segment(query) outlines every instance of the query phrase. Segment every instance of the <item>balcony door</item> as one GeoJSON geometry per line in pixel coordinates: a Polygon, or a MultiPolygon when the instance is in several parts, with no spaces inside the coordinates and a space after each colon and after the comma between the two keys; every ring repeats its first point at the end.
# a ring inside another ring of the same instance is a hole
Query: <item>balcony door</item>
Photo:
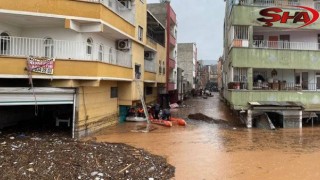
{"type": "Polygon", "coordinates": [[[10,53],[10,38],[9,34],[8,34],[4,32],[0,34],[1,41],[0,48],[0,54],[3,55],[9,55],[10,53]]]}
{"type": "Polygon", "coordinates": [[[308,72],[302,72],[302,89],[304,90],[308,90],[308,72]]]}
{"type": "Polygon", "coordinates": [[[320,34],[318,34],[318,48],[320,51],[320,34]]]}
{"type": "Polygon", "coordinates": [[[279,42],[278,36],[269,36],[268,43],[268,47],[271,48],[277,49],[278,47],[278,40],[279,42]]]}
{"type": "Polygon", "coordinates": [[[280,35],[280,39],[281,43],[280,45],[281,47],[279,48],[284,49],[290,49],[290,35],[280,35]]]}

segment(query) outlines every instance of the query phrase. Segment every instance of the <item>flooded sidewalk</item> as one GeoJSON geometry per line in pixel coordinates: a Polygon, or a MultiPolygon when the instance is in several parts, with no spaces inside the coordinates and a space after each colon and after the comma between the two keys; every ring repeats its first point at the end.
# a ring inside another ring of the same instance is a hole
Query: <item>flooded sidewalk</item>
{"type": "Polygon", "coordinates": [[[184,127],[175,125],[171,128],[153,125],[156,129],[148,133],[140,133],[131,131],[144,123],[125,123],[106,129],[95,136],[91,138],[99,142],[104,142],[125,143],[139,148],[143,148],[152,153],[167,158],[168,162],[176,167],[176,180],[184,179],[204,179],[208,180],[215,179],[290,179],[318,179],[320,175],[319,171],[320,167],[320,128],[288,129],[279,129],[274,131],[258,129],[246,129],[243,125],[239,125],[238,121],[219,98],[217,94],[207,99],[197,98],[191,99],[185,102],[186,108],[175,109],[172,116],[176,117],[187,118],[188,114],[201,113],[215,119],[221,119],[226,121],[226,123],[219,124],[193,120],[187,120],[188,126],[184,127]]]}

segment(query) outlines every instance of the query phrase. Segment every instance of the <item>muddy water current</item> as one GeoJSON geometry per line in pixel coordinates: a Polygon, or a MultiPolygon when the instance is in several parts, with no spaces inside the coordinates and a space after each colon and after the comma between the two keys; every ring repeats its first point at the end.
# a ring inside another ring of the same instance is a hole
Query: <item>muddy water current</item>
{"type": "Polygon", "coordinates": [[[145,124],[142,123],[125,123],[106,129],[93,137],[92,138],[100,142],[119,142],[128,144],[136,147],[143,148],[154,154],[160,155],[167,158],[168,162],[176,167],[176,175],[175,179],[179,180],[191,179],[189,180],[204,179],[208,180],[215,179],[274,179],[288,180],[297,179],[320,179],[320,127],[297,129],[278,129],[274,131],[259,129],[248,129],[241,125],[219,98],[216,93],[215,96],[207,99],[197,98],[184,102],[185,108],[175,109],[172,116],[186,118],[189,114],[198,113],[202,113],[212,118],[225,120],[225,123],[211,123],[187,119],[188,124],[187,128],[176,125],[170,128],[154,125],[155,130],[148,133],[136,132],[132,131],[145,124]]]}

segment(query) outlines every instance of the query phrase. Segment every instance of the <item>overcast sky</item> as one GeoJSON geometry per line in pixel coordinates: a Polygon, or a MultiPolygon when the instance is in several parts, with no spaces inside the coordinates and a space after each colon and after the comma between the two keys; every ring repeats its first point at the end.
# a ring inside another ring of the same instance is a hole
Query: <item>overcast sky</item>
{"type": "MultiPolygon", "coordinates": [[[[224,16],[225,4],[223,0],[171,0],[171,4],[173,8],[177,15],[178,27],[178,43],[195,42],[198,48],[198,59],[209,60],[217,60],[222,55],[223,51],[223,28],[224,16]]],[[[160,2],[160,0],[147,0],[148,3],[156,3],[160,2]]]]}

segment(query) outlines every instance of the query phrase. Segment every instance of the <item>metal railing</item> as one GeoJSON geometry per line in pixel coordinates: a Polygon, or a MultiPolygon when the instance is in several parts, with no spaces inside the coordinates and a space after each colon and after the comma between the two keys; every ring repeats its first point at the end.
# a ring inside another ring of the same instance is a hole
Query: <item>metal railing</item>
{"type": "MultiPolygon", "coordinates": [[[[79,0],[77,1],[82,1],[96,3],[100,3],[106,7],[110,9],[114,12],[119,15],[127,21],[134,25],[135,22],[135,15],[131,9],[131,4],[129,4],[129,7],[124,6],[124,5],[117,0],[79,0]]],[[[127,3],[131,3],[131,0],[130,2],[127,3]]]]}
{"type": "Polygon", "coordinates": [[[253,47],[256,48],[260,48],[279,49],[283,49],[302,50],[320,50],[320,45],[319,43],[305,42],[297,42],[279,41],[272,41],[258,40],[254,40],[253,43],[253,47]]]}
{"type": "Polygon", "coordinates": [[[4,56],[25,57],[33,56],[38,57],[45,57],[61,59],[78,60],[84,60],[99,61],[116,65],[128,67],[132,67],[132,58],[130,53],[117,50],[111,47],[107,47],[99,44],[89,44],[85,42],[68,41],[60,40],[47,39],[35,38],[19,37],[7,36],[2,36],[0,39],[0,55],[4,56]]]}
{"type": "Polygon", "coordinates": [[[156,72],[156,64],[154,60],[145,60],[144,63],[144,67],[145,71],[154,72],[156,72]]]}
{"type": "Polygon", "coordinates": [[[293,1],[285,0],[238,0],[234,2],[240,5],[255,6],[275,6],[279,7],[284,6],[301,6],[299,5],[313,7],[315,6],[315,2],[312,1],[314,0],[291,0],[293,1]]]}
{"type": "Polygon", "coordinates": [[[320,84],[317,85],[316,83],[302,83],[302,84],[283,82],[276,83],[260,82],[257,82],[253,83],[253,90],[267,90],[286,91],[320,91],[320,84]]]}

